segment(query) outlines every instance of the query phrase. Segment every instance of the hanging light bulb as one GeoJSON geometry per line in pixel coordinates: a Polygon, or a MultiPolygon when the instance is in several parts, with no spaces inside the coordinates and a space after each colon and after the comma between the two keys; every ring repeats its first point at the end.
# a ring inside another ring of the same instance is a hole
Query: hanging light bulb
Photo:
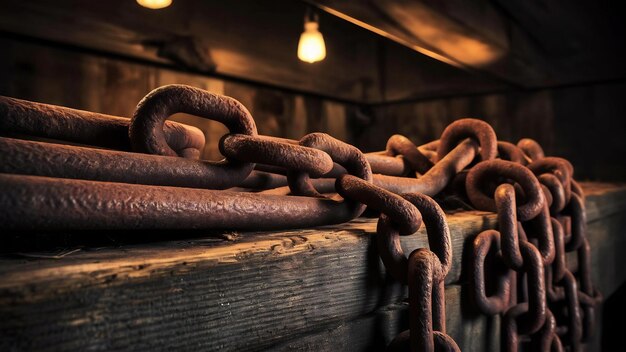
{"type": "Polygon", "coordinates": [[[311,63],[323,60],[326,56],[326,51],[324,39],[322,33],[318,31],[319,23],[317,14],[312,15],[309,9],[305,17],[304,30],[300,37],[297,54],[299,59],[306,62],[311,63]]]}
{"type": "Polygon", "coordinates": [[[136,0],[138,4],[144,7],[151,9],[161,9],[170,6],[172,2],[172,0],[136,0]]]}

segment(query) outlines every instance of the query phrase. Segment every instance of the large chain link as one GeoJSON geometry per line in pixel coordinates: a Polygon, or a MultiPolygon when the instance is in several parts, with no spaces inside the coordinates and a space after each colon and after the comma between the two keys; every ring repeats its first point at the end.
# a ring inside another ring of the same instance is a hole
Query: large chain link
{"type": "Polygon", "coordinates": [[[449,125],[438,140],[418,146],[402,135],[394,135],[388,140],[386,150],[364,154],[355,147],[322,133],[311,133],[298,141],[258,135],[254,119],[243,105],[233,99],[186,86],[172,85],[155,89],[140,102],[132,120],[14,99],[0,97],[0,130],[11,137],[27,135],[114,149],[110,150],[30,140],[0,137],[0,206],[0,220],[8,229],[195,228],[279,229],[341,223],[360,216],[366,207],[379,212],[376,241],[382,262],[391,276],[409,288],[410,329],[398,335],[389,346],[390,351],[459,351],[455,341],[446,334],[444,281],[452,263],[451,237],[444,212],[432,197],[454,195],[479,209],[498,213],[498,229],[481,232],[471,243],[471,266],[464,268],[470,278],[472,298],[480,311],[487,315],[502,314],[502,350],[515,351],[526,335],[538,350],[577,350],[593,335],[594,310],[602,296],[592,285],[583,192],[573,179],[574,167],[564,159],[546,156],[537,142],[524,138],[516,144],[499,141],[490,125],[477,119],[460,119],[449,125]],[[166,121],[169,116],[180,111],[224,123],[230,131],[218,143],[225,160],[218,162],[196,160],[205,142],[196,129],[166,121]],[[418,248],[405,255],[399,236],[412,236],[424,223],[430,248],[418,248]],[[566,252],[577,252],[579,269],[571,273],[566,262],[566,252]]]}

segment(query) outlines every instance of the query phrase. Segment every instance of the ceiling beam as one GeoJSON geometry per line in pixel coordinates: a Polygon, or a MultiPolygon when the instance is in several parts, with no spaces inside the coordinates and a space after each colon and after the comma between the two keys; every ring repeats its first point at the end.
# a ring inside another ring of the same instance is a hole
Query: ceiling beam
{"type": "Polygon", "coordinates": [[[514,86],[526,88],[539,85],[549,73],[537,55],[531,51],[535,49],[525,41],[524,53],[515,52],[507,35],[510,24],[487,2],[472,2],[472,4],[456,4],[452,6],[432,5],[424,1],[394,0],[312,0],[313,4],[330,13],[399,43],[427,56],[454,66],[478,72],[514,86]]]}

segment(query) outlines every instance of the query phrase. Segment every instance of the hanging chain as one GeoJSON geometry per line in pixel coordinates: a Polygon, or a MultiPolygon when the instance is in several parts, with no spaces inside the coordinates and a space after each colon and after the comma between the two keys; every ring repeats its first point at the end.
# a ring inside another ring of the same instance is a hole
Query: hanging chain
{"type": "Polygon", "coordinates": [[[155,89],[140,102],[132,120],[0,96],[0,132],[11,137],[27,135],[84,144],[80,146],[0,137],[0,207],[0,220],[9,230],[54,229],[171,228],[280,229],[342,223],[361,215],[366,208],[379,211],[376,240],[381,259],[391,277],[408,286],[410,329],[399,334],[387,348],[393,351],[459,351],[458,345],[446,334],[444,281],[452,262],[451,234],[443,210],[432,197],[451,195],[464,199],[476,209],[497,212],[498,229],[481,232],[471,244],[471,266],[464,268],[470,278],[472,300],[485,315],[502,315],[502,351],[517,351],[520,342],[530,339],[534,350],[579,350],[593,333],[595,307],[602,297],[592,284],[583,191],[573,178],[574,168],[564,158],[548,157],[534,140],[524,139],[515,144],[497,140],[494,130],[484,121],[463,118],[450,124],[436,141],[418,146],[402,135],[391,136],[384,151],[363,154],[357,148],[323,133],[311,133],[298,141],[258,135],[253,117],[239,101],[187,86],[171,85],[155,89]],[[170,115],[181,112],[221,122],[230,130],[219,142],[219,149],[226,158],[219,163],[197,160],[205,140],[196,128],[166,121],[170,115]],[[424,223],[430,248],[419,248],[406,255],[400,244],[400,236],[412,236],[424,223]],[[574,273],[568,269],[566,252],[577,252],[578,266],[574,273]]]}

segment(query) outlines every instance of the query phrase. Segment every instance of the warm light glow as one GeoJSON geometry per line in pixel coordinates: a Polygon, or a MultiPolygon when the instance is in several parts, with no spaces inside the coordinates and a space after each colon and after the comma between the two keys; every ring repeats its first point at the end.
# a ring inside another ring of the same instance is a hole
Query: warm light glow
{"type": "Polygon", "coordinates": [[[161,9],[170,6],[172,2],[172,0],[137,0],[137,3],[142,6],[151,9],[161,9]]]}
{"type": "Polygon", "coordinates": [[[326,56],[326,50],[323,35],[319,31],[317,22],[309,21],[304,24],[304,31],[301,35],[298,47],[298,58],[303,61],[310,63],[312,63],[323,60],[326,56]]]}

